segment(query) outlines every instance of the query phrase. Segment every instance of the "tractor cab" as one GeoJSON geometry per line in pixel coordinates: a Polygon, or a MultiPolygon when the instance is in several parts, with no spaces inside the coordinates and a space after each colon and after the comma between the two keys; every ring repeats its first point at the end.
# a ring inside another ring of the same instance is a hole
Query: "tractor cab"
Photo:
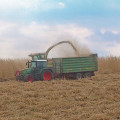
{"type": "Polygon", "coordinates": [[[48,67],[47,66],[47,60],[32,60],[30,63],[29,61],[26,63],[26,67],[29,68],[39,68],[40,69],[48,67]]]}

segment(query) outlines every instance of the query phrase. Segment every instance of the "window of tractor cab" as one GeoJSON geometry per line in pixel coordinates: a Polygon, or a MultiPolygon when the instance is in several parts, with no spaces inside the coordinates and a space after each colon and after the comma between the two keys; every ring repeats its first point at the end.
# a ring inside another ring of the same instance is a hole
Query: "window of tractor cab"
{"type": "Polygon", "coordinates": [[[36,66],[36,61],[32,61],[31,64],[31,68],[35,68],[36,66]]]}
{"type": "Polygon", "coordinates": [[[46,66],[46,61],[32,61],[31,64],[31,68],[39,67],[40,68],[45,68],[46,66]]]}
{"type": "Polygon", "coordinates": [[[37,67],[41,68],[45,68],[46,66],[46,61],[37,61],[37,67]]]}

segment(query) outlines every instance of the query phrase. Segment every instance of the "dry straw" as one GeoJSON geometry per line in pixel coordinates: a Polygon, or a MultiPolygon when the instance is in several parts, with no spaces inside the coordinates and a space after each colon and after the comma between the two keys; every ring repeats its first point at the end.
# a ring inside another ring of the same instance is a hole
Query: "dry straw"
{"type": "Polygon", "coordinates": [[[106,73],[110,72],[115,73],[116,72],[120,72],[120,57],[117,57],[109,56],[107,57],[103,57],[98,59],[99,67],[99,71],[102,72],[106,73]]]}
{"type": "Polygon", "coordinates": [[[21,69],[25,68],[25,62],[28,60],[24,59],[13,59],[15,60],[11,59],[0,59],[0,78],[9,78],[14,77],[15,71],[21,69]]]}

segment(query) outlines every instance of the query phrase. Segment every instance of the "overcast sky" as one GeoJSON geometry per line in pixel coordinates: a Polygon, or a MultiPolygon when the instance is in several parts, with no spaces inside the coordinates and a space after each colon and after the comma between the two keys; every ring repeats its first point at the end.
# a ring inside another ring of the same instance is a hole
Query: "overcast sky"
{"type": "Polygon", "coordinates": [[[36,52],[45,52],[46,49],[53,44],[59,41],[69,39],[73,39],[79,41],[79,44],[87,46],[93,53],[98,53],[99,56],[104,56],[111,55],[120,56],[120,0],[0,0],[0,58],[15,58],[26,57],[28,54],[36,52]]]}

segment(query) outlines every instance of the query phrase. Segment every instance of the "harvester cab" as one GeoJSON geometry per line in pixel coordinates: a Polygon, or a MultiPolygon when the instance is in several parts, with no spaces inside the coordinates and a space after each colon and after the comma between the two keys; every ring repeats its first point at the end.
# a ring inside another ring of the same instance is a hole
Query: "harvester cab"
{"type": "Polygon", "coordinates": [[[28,55],[33,59],[31,60],[46,60],[46,53],[35,53],[33,54],[28,55]]]}

